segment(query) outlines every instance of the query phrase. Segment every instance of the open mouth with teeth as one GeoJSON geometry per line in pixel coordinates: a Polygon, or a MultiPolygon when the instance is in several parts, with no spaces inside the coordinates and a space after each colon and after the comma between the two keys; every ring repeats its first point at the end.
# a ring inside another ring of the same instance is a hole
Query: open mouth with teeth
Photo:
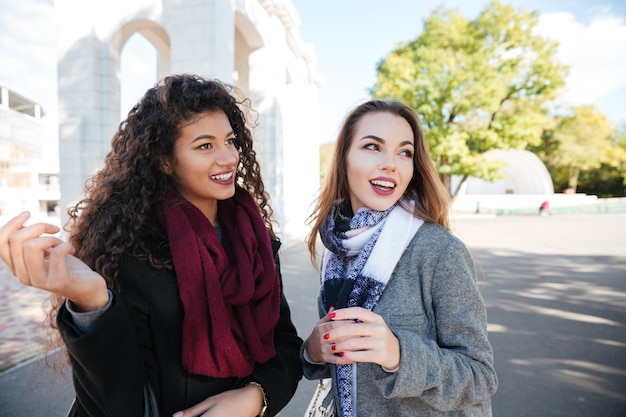
{"type": "Polygon", "coordinates": [[[219,184],[228,184],[232,183],[233,179],[234,172],[227,172],[229,173],[224,173],[210,176],[211,180],[218,183],[219,184]]]}
{"type": "Polygon", "coordinates": [[[216,180],[223,181],[227,180],[231,178],[233,174],[232,173],[228,173],[217,175],[211,176],[211,179],[216,180]]]}
{"type": "Polygon", "coordinates": [[[372,186],[385,190],[389,190],[389,191],[394,189],[396,185],[392,182],[391,181],[375,180],[371,180],[370,183],[372,186]]]}

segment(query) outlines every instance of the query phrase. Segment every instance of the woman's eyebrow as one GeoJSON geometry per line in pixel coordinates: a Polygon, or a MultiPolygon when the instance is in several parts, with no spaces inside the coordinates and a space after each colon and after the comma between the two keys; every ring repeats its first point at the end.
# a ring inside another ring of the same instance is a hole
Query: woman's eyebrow
{"type": "Polygon", "coordinates": [[[385,142],[384,139],[381,138],[377,136],[373,135],[366,135],[360,139],[361,141],[367,139],[372,139],[380,143],[384,143],[385,142]]]}
{"type": "MultiPolygon", "coordinates": [[[[371,139],[379,143],[383,143],[386,141],[385,140],[377,136],[373,135],[366,135],[360,139],[361,141],[367,139],[371,139]]],[[[409,145],[413,147],[414,147],[414,143],[412,141],[408,140],[406,141],[404,141],[399,144],[401,146],[409,145]]]]}
{"type": "MultiPolygon", "coordinates": [[[[207,139],[212,140],[217,139],[217,137],[213,135],[207,134],[203,134],[198,136],[191,141],[191,143],[193,143],[200,140],[207,139]]],[[[229,137],[234,136],[234,131],[231,131],[225,135],[225,137],[229,137]]]]}
{"type": "Polygon", "coordinates": [[[212,135],[207,134],[203,134],[194,138],[191,142],[192,143],[196,142],[197,141],[207,139],[211,140],[216,139],[216,137],[212,135]]]}

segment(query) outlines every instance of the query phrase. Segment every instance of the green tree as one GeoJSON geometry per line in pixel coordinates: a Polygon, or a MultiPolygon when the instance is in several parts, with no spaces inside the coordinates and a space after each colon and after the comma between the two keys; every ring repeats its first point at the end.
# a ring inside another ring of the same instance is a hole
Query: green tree
{"type": "Polygon", "coordinates": [[[481,157],[489,149],[525,148],[528,143],[539,143],[545,127],[548,122],[546,104],[557,96],[564,84],[567,68],[556,61],[557,44],[541,37],[534,32],[538,14],[523,9],[517,10],[493,0],[474,21],[463,17],[454,9],[438,8],[425,21],[423,31],[417,39],[400,44],[377,65],[378,78],[370,93],[375,97],[400,100],[413,107],[420,116],[438,172],[454,198],[469,175],[493,181],[497,179],[502,164],[481,157]],[[462,179],[455,191],[450,189],[450,175],[460,175],[462,179]]]}
{"type": "Polygon", "coordinates": [[[578,182],[577,192],[592,195],[596,195],[601,198],[620,197],[624,196],[624,181],[617,168],[603,162],[598,169],[590,171],[581,172],[578,182]]]}
{"type": "Polygon", "coordinates": [[[626,187],[626,124],[619,129],[615,131],[611,141],[613,145],[609,148],[607,158],[601,164],[599,168],[586,171],[581,171],[578,181],[577,191],[589,194],[594,194],[600,197],[621,197],[625,195],[626,187]]]}
{"type": "Polygon", "coordinates": [[[626,122],[616,129],[613,138],[613,142],[614,146],[610,153],[610,157],[608,163],[611,167],[615,169],[616,174],[621,178],[623,187],[621,196],[626,196],[626,122]]]}
{"type": "Polygon", "coordinates": [[[526,148],[540,157],[548,169],[552,178],[555,190],[567,190],[574,191],[570,184],[570,177],[572,170],[567,160],[572,159],[572,155],[564,155],[572,148],[577,148],[576,152],[582,151],[586,156],[588,149],[595,149],[589,155],[599,155],[601,162],[586,170],[579,170],[579,175],[576,182],[576,191],[603,197],[623,196],[626,183],[626,125],[614,130],[612,134],[605,132],[610,139],[607,143],[606,136],[598,141],[592,140],[585,144],[579,141],[577,146],[575,137],[566,133],[574,129],[572,118],[579,116],[578,125],[588,124],[584,129],[599,130],[608,129],[608,122],[595,108],[587,106],[583,111],[579,108],[570,109],[570,114],[567,118],[561,117],[554,118],[554,124],[543,132],[541,144],[535,145],[530,145],[526,148]],[[565,146],[561,145],[561,140],[573,142],[565,146]],[[605,152],[594,152],[598,147],[603,148],[605,152]],[[594,124],[594,120],[600,121],[594,124]],[[562,131],[564,125],[566,130],[562,131]]]}
{"type": "Polygon", "coordinates": [[[572,192],[576,192],[578,181],[581,171],[590,171],[600,168],[603,162],[612,165],[619,164],[618,149],[613,141],[615,130],[605,116],[592,105],[572,107],[572,113],[568,115],[559,117],[553,135],[554,139],[558,144],[558,150],[553,157],[553,164],[568,169],[568,187],[572,192]]]}

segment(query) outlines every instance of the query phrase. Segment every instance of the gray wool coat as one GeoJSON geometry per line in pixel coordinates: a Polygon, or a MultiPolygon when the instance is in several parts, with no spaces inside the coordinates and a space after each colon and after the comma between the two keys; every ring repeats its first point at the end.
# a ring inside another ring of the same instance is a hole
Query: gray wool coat
{"type": "MultiPolygon", "coordinates": [[[[497,389],[497,379],[494,367],[493,352],[487,336],[487,318],[485,305],[477,285],[477,274],[473,259],[465,245],[441,226],[424,222],[400,259],[374,311],[382,316],[390,329],[400,341],[401,358],[399,371],[392,373],[385,372],[379,365],[371,363],[357,363],[357,417],[392,416],[456,416],[479,417],[491,416],[491,397],[497,389]]],[[[304,368],[304,375],[308,380],[334,376],[334,366],[314,365],[307,362],[301,352],[304,368]]],[[[324,308],[320,307],[320,316],[326,315],[324,308]]]]}

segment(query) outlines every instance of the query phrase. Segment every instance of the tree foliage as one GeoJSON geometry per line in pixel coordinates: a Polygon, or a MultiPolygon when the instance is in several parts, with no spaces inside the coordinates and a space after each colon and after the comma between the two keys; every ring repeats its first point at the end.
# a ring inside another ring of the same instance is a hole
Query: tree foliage
{"type": "Polygon", "coordinates": [[[546,106],[561,90],[568,69],[556,61],[557,44],[541,37],[534,32],[538,14],[523,9],[517,10],[493,0],[474,21],[463,17],[454,9],[437,8],[425,21],[423,31],[417,39],[400,44],[377,65],[378,78],[371,92],[374,97],[400,100],[413,107],[421,118],[432,155],[444,183],[450,188],[450,175],[459,175],[463,178],[456,190],[450,190],[454,197],[464,181],[470,176],[491,180],[498,179],[501,164],[484,159],[482,155],[490,149],[525,148],[528,143],[539,143],[548,121],[546,106]]]}
{"type": "Polygon", "coordinates": [[[622,185],[626,186],[626,122],[622,126],[615,130],[612,139],[613,147],[609,153],[609,158],[606,162],[611,168],[615,169],[616,173],[622,178],[622,185]]]}
{"type": "Polygon", "coordinates": [[[623,196],[626,183],[626,126],[615,130],[603,114],[592,106],[578,106],[572,108],[568,115],[556,117],[554,126],[542,134],[542,143],[537,146],[529,146],[529,150],[538,155],[549,169],[556,190],[568,189],[572,192],[583,192],[589,194],[595,194],[601,197],[623,196]]]}
{"type": "Polygon", "coordinates": [[[610,159],[613,146],[611,138],[614,130],[612,125],[608,121],[605,116],[592,106],[580,106],[572,108],[573,113],[559,118],[553,134],[555,140],[558,144],[558,150],[553,157],[555,165],[567,167],[569,173],[568,184],[570,189],[575,193],[577,186],[578,178],[581,171],[588,171],[599,168],[602,163],[610,159]]]}

